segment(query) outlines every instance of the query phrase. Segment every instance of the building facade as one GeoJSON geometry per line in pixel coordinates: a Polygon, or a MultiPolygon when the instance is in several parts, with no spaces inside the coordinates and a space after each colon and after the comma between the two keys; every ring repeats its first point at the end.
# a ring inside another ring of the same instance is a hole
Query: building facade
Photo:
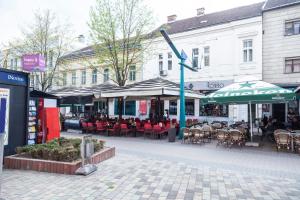
{"type": "MultiPolygon", "coordinates": [[[[300,6],[300,0],[268,0],[263,7],[263,80],[267,82],[276,84],[283,87],[294,88],[299,86],[300,80],[300,6]]],[[[280,116],[284,116],[286,121],[290,114],[295,113],[299,113],[299,101],[295,101],[284,104],[263,105],[267,108],[266,115],[273,115],[276,119],[280,116]]]]}
{"type": "MultiPolygon", "coordinates": [[[[188,56],[187,63],[198,70],[196,73],[185,69],[185,78],[186,86],[191,89],[206,93],[212,92],[229,84],[243,79],[252,80],[262,80],[262,9],[263,3],[258,3],[209,14],[205,14],[203,9],[197,9],[195,17],[181,20],[176,20],[176,15],[168,16],[168,22],[157,29],[165,28],[178,49],[183,49],[188,56]]],[[[115,76],[105,66],[100,67],[96,70],[92,69],[81,61],[88,59],[91,63],[95,56],[90,46],[74,52],[63,57],[67,62],[59,69],[60,81],[57,88],[70,86],[83,87],[110,82],[111,76],[115,76]]],[[[151,47],[153,50],[150,55],[146,55],[143,64],[132,69],[132,75],[128,76],[133,78],[126,83],[128,84],[138,81],[159,77],[179,83],[179,70],[178,61],[174,54],[162,37],[156,37],[152,43],[151,47]]],[[[201,118],[207,120],[243,120],[247,121],[248,115],[248,105],[230,106],[214,106],[212,105],[200,106],[198,99],[187,99],[186,103],[187,117],[194,118],[201,118]]],[[[171,118],[175,118],[179,116],[179,99],[172,100],[163,100],[161,106],[164,110],[168,110],[171,118]]],[[[116,116],[115,107],[116,101],[110,99],[109,108],[109,116],[116,116]]],[[[135,116],[144,117],[139,114],[139,101],[131,105],[136,107],[135,116]]],[[[147,104],[149,109],[151,109],[152,102],[148,99],[147,104]]]]}

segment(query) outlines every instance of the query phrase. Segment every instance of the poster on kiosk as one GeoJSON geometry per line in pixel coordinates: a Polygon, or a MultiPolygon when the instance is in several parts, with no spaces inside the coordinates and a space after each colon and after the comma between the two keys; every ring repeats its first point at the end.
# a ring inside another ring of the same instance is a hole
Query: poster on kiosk
{"type": "Polygon", "coordinates": [[[4,145],[7,145],[8,143],[8,136],[9,112],[9,102],[10,90],[5,88],[0,88],[0,176],[2,172],[2,163],[3,159],[4,145]]]}

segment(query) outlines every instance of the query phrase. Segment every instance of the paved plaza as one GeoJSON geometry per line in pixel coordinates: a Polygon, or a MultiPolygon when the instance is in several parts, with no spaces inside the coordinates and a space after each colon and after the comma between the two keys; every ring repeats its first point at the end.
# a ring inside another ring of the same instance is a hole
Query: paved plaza
{"type": "MultiPolygon", "coordinates": [[[[58,199],[67,200],[85,199],[90,200],[98,199],[100,200],[113,199],[119,200],[124,199],[132,200],[147,199],[246,199],[289,199],[300,200],[300,156],[296,154],[272,151],[262,148],[238,148],[226,149],[222,147],[218,147],[214,144],[194,145],[175,143],[169,143],[165,140],[160,141],[140,138],[125,138],[96,136],[107,141],[107,145],[116,147],[116,157],[98,165],[98,171],[89,176],[75,176],[15,170],[4,170],[3,177],[3,183],[1,197],[7,200],[35,200],[49,199],[54,200],[58,199]]],[[[66,133],[64,135],[70,137],[77,137],[82,135],[66,133]]]]}

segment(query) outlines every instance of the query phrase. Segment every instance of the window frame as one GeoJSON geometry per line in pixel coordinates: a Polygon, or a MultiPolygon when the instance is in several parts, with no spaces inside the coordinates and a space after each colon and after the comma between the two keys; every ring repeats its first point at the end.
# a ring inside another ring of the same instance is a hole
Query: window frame
{"type": "Polygon", "coordinates": [[[72,71],[71,78],[71,83],[72,85],[76,85],[77,83],[77,75],[76,71],[72,71]]]}
{"type": "Polygon", "coordinates": [[[253,51],[254,53],[253,46],[253,39],[245,39],[245,41],[244,39],[242,43],[243,47],[242,45],[243,49],[242,47],[243,57],[243,63],[250,63],[254,61],[253,51]],[[251,42],[251,46],[250,47],[249,42],[251,42]],[[251,53],[251,57],[250,56],[250,51],[251,53]],[[245,54],[246,56],[246,61],[245,58],[245,54]],[[245,53],[246,51],[246,55],[245,53]],[[250,61],[250,57],[251,59],[250,61]]]}
{"type": "Polygon", "coordinates": [[[287,19],[284,23],[284,36],[287,36],[300,35],[300,18],[295,18],[297,19],[288,20],[287,19]],[[287,30],[288,30],[287,27],[288,23],[289,24],[293,25],[291,27],[292,33],[288,33],[287,30]],[[295,33],[295,24],[299,24],[299,26],[298,33],[295,33]]]}
{"type": "Polygon", "coordinates": [[[86,83],[86,74],[87,76],[86,70],[82,70],[81,73],[81,85],[85,85],[86,83]]]}
{"type": "Polygon", "coordinates": [[[199,66],[199,48],[193,48],[192,51],[192,67],[197,69],[201,68],[199,66]],[[197,63],[195,66],[194,62],[195,64],[194,60],[198,62],[197,63]],[[197,50],[197,54],[195,54],[195,50],[197,50]]]}
{"type": "Polygon", "coordinates": [[[195,116],[195,99],[186,99],[185,102],[185,115],[190,116],[195,116]],[[193,103],[193,111],[191,112],[189,112],[189,108],[188,110],[189,106],[188,103],[191,102],[193,103]]]}
{"type": "Polygon", "coordinates": [[[172,63],[173,65],[172,60],[172,52],[168,52],[168,70],[172,70],[172,63]]]}
{"type": "Polygon", "coordinates": [[[109,80],[109,70],[107,67],[105,70],[104,68],[103,75],[103,82],[108,82],[109,80]]]}
{"type": "Polygon", "coordinates": [[[285,74],[289,74],[300,73],[300,67],[298,72],[297,70],[295,73],[294,66],[294,61],[297,60],[298,60],[300,66],[300,56],[298,57],[288,57],[284,58],[284,72],[285,74]],[[291,72],[287,72],[287,62],[290,61],[292,62],[291,68],[291,72]]]}
{"type": "Polygon", "coordinates": [[[163,55],[161,52],[158,56],[159,72],[163,71],[163,55]]]}
{"type": "Polygon", "coordinates": [[[177,100],[169,100],[169,115],[177,115],[177,100]],[[176,105],[171,105],[171,104],[175,104],[176,105]]]}
{"type": "Polygon", "coordinates": [[[136,81],[136,66],[135,65],[131,65],[130,67],[129,65],[129,81],[136,81]]]}
{"type": "Polygon", "coordinates": [[[203,53],[204,67],[209,67],[210,65],[210,46],[206,46],[204,47],[203,48],[203,53]],[[208,65],[206,62],[206,57],[208,60],[208,65]],[[206,52],[206,49],[208,49],[208,52],[206,52]]]}
{"type": "Polygon", "coordinates": [[[92,84],[96,84],[97,83],[97,79],[98,77],[97,78],[98,72],[98,70],[97,69],[93,69],[92,72],[92,84]]]}
{"type": "Polygon", "coordinates": [[[67,73],[66,72],[62,72],[62,77],[63,75],[62,80],[62,85],[65,86],[67,85],[67,73]]]}

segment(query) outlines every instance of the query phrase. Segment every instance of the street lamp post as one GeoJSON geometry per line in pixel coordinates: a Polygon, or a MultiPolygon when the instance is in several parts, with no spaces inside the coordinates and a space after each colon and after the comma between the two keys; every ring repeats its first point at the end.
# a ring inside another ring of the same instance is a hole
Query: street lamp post
{"type": "Polygon", "coordinates": [[[197,69],[191,67],[185,64],[185,62],[187,58],[187,56],[183,50],[181,51],[181,55],[169,37],[167,33],[164,29],[161,29],[160,31],[162,35],[175,54],[176,56],[180,61],[180,103],[180,126],[179,139],[182,139],[183,136],[182,127],[183,129],[186,125],[185,120],[185,104],[184,85],[184,68],[187,68],[193,71],[197,71],[197,69]]]}

